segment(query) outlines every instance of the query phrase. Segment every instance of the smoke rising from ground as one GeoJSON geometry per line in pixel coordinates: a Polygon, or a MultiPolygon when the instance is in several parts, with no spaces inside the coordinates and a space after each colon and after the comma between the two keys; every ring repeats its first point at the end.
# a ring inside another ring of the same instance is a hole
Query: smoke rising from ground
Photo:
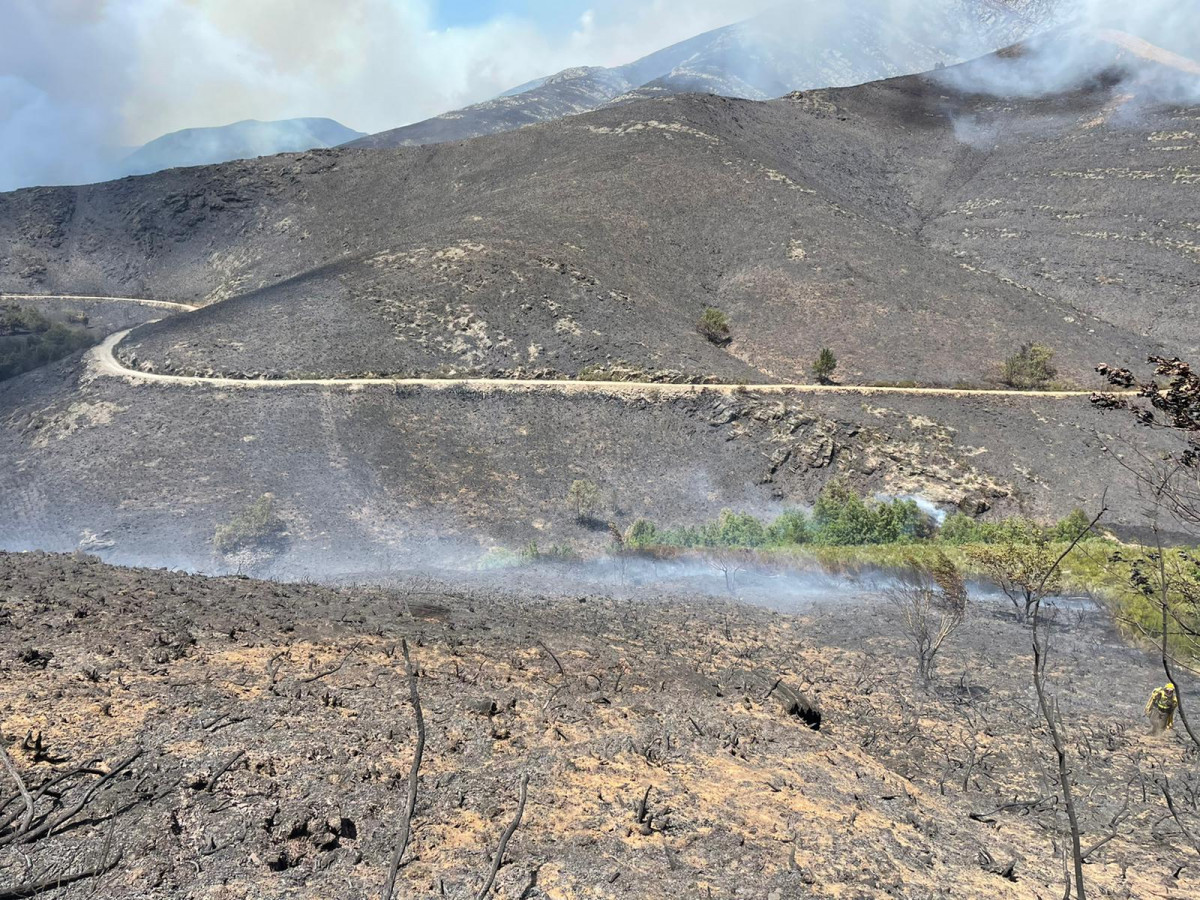
{"type": "Polygon", "coordinates": [[[1061,27],[1029,39],[1019,50],[946,70],[940,76],[946,85],[965,92],[1013,98],[1034,98],[1088,87],[1109,79],[1136,93],[1142,100],[1183,103],[1200,101],[1200,66],[1194,60],[1200,56],[1200,30],[1196,26],[1200,3],[1159,0],[1131,4],[1102,0],[1067,0],[1060,13],[1061,27]]]}

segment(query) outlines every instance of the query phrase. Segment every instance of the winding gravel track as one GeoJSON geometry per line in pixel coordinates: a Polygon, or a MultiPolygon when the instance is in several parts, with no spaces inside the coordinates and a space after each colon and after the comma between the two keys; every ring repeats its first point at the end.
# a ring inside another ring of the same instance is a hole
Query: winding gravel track
{"type": "Polygon", "coordinates": [[[79,295],[33,294],[17,294],[0,292],[0,301],[11,300],[25,301],[29,300],[60,301],[66,300],[99,301],[125,303],[131,303],[151,307],[181,311],[195,311],[198,307],[181,303],[137,298],[79,295]]]}
{"type": "MultiPolygon", "coordinates": [[[[141,371],[125,366],[114,354],[115,347],[134,329],[127,329],[110,335],[86,354],[89,371],[94,376],[121,378],[131,382],[244,389],[281,389],[312,386],[348,390],[355,390],[370,386],[412,387],[436,389],[471,388],[481,390],[552,390],[560,392],[615,394],[656,392],[682,395],[707,392],[734,393],[749,389],[757,393],[836,393],[866,395],[897,395],[972,397],[1010,397],[1026,399],[1074,399],[1090,396],[1092,391],[1038,391],[802,384],[679,384],[635,382],[584,381],[560,379],[450,378],[400,378],[378,377],[295,379],[256,379],[177,375],[141,371]]],[[[136,298],[71,295],[36,295],[0,294],[0,299],[71,300],[125,302],[189,312],[199,308],[185,304],[136,298]]]]}

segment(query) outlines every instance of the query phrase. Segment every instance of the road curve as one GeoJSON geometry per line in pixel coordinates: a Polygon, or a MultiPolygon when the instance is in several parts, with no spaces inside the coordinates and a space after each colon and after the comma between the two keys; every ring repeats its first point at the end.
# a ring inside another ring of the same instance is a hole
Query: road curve
{"type": "Polygon", "coordinates": [[[157,308],[191,312],[200,307],[174,302],[136,298],[81,295],[27,294],[20,294],[0,292],[0,301],[9,300],[18,300],[22,301],[33,300],[53,301],[66,300],[99,301],[130,303],[157,308]]]}
{"type": "MultiPolygon", "coordinates": [[[[293,379],[242,378],[176,375],[142,371],[125,366],[114,353],[115,348],[133,329],[126,329],[109,335],[85,356],[90,376],[120,378],[129,382],[185,386],[207,386],[237,389],[282,389],[296,387],[314,387],[355,390],[370,386],[381,386],[438,389],[469,388],[479,390],[542,390],[599,394],[653,393],[683,395],[711,392],[730,394],[751,390],[757,393],[791,394],[796,393],[823,394],[943,396],[954,397],[1008,397],[1024,399],[1074,399],[1091,396],[1092,391],[1024,391],[1005,389],[973,389],[803,384],[682,384],[643,382],[586,381],[568,379],[444,378],[410,378],[376,377],[293,379]]],[[[0,292],[0,300],[76,300],[130,303],[182,312],[192,312],[201,307],[169,301],[106,296],[42,294],[21,294],[0,292]]]]}
{"type": "Polygon", "coordinates": [[[125,366],[113,353],[116,347],[132,328],[112,334],[87,353],[89,372],[95,376],[121,378],[132,383],[146,383],[183,386],[206,386],[237,389],[283,389],[297,387],[316,387],[351,390],[372,386],[406,387],[436,389],[470,388],[477,390],[542,390],[598,394],[622,394],[656,392],[661,394],[684,395],[711,392],[730,394],[751,390],[756,393],[834,393],[864,395],[895,395],[970,397],[1011,397],[1025,399],[1076,399],[1092,395],[1090,391],[1033,391],[798,384],[681,384],[637,382],[586,381],[559,379],[452,378],[409,378],[373,377],[301,379],[252,379],[217,376],[191,376],[142,371],[125,366]]]}

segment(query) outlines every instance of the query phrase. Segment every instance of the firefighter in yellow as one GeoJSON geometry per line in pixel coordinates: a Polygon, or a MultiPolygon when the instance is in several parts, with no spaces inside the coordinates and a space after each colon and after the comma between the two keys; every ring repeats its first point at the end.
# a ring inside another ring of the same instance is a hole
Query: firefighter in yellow
{"type": "Polygon", "coordinates": [[[1164,686],[1155,689],[1150,696],[1145,711],[1150,720],[1152,734],[1158,734],[1173,727],[1175,713],[1178,707],[1178,700],[1174,683],[1169,683],[1164,686]]]}

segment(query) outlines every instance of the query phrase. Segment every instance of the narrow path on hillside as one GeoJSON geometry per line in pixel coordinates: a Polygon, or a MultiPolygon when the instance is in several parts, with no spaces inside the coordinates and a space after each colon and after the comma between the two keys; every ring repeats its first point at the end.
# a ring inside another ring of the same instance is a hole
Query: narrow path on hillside
{"type": "MultiPolygon", "coordinates": [[[[142,371],[125,366],[114,353],[115,348],[134,328],[113,333],[86,354],[89,371],[98,376],[121,378],[132,382],[248,389],[276,389],[309,386],[350,389],[372,386],[412,387],[446,389],[465,387],[484,390],[549,389],[562,392],[617,394],[654,392],[681,395],[715,392],[730,394],[747,391],[758,393],[834,393],[868,395],[898,395],[969,397],[1011,397],[1029,399],[1071,399],[1090,396],[1093,391],[1024,391],[1005,389],[973,389],[802,384],[680,384],[645,382],[585,381],[568,379],[444,378],[354,377],[345,378],[255,379],[214,376],[176,375],[142,371]]],[[[199,308],[185,304],[135,298],[68,295],[0,294],[0,299],[78,300],[127,302],[191,312],[199,308]]]]}
{"type": "Polygon", "coordinates": [[[195,306],[182,303],[136,298],[82,295],[32,294],[20,294],[0,292],[0,303],[7,300],[26,301],[32,300],[51,301],[96,301],[126,303],[131,303],[151,307],[191,312],[199,308],[195,306]]]}
{"type": "Polygon", "coordinates": [[[614,394],[656,392],[676,394],[694,394],[706,392],[734,393],[749,391],[756,393],[843,393],[869,395],[895,394],[968,397],[972,396],[1064,399],[1091,396],[1091,391],[1035,391],[799,384],[682,384],[642,382],[584,381],[565,379],[453,378],[355,377],[350,378],[260,379],[162,374],[128,368],[114,354],[115,347],[132,329],[112,334],[89,352],[89,365],[96,374],[136,381],[173,385],[263,389],[311,386],[354,389],[375,385],[450,389],[466,387],[491,390],[546,389],[569,392],[614,394]]]}

